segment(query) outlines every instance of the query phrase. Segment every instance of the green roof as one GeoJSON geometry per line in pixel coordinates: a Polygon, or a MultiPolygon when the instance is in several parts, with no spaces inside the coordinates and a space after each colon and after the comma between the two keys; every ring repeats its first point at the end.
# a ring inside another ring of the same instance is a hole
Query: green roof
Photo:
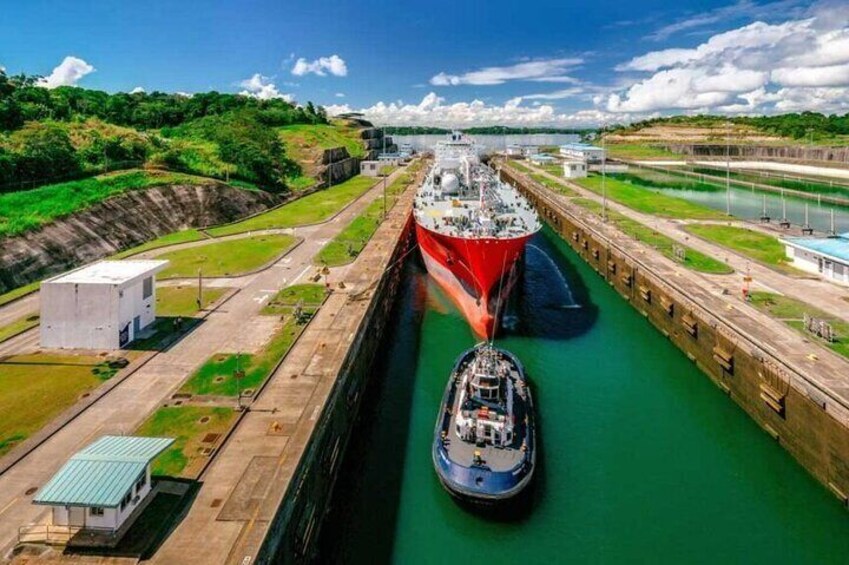
{"type": "Polygon", "coordinates": [[[104,436],[73,456],[40,491],[33,500],[34,504],[80,506],[117,507],[126,494],[130,490],[152,460],[170,446],[174,440],[169,438],[154,438],[123,436],[104,436]]]}

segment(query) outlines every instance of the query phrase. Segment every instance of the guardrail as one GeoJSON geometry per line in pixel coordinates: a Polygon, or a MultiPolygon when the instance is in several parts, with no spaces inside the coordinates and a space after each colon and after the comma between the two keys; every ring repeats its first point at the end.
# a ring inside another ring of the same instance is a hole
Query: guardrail
{"type": "Polygon", "coordinates": [[[67,545],[75,538],[81,541],[94,542],[98,545],[110,542],[116,537],[116,531],[108,528],[85,526],[64,526],[48,524],[38,524],[18,527],[18,543],[41,543],[53,545],[67,545]]]}

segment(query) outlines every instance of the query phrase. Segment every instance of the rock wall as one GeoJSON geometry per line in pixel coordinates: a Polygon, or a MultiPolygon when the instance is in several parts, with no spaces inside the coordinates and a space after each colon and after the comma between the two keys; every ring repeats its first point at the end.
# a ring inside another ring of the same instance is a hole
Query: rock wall
{"type": "Polygon", "coordinates": [[[265,210],[276,203],[277,199],[268,193],[240,190],[217,182],[204,185],[183,185],[163,186],[116,196],[83,211],[53,222],[37,230],[13,237],[0,239],[0,293],[37,281],[89,262],[97,260],[179,230],[229,222],[265,210]]]}
{"type": "MultiPolygon", "coordinates": [[[[728,149],[731,156],[737,158],[807,162],[830,162],[842,164],[849,164],[849,147],[789,146],[731,145],[728,149]]],[[[665,147],[670,151],[695,157],[722,158],[726,157],[726,146],[722,144],[670,144],[665,147]]]]}

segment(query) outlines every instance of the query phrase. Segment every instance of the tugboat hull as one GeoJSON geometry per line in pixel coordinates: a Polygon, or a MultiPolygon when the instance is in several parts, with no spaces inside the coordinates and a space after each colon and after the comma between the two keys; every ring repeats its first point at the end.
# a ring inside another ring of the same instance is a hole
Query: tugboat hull
{"type": "MultiPolygon", "coordinates": [[[[482,346],[478,346],[463,353],[456,363],[444,395],[440,413],[436,423],[432,453],[433,464],[438,477],[444,488],[453,496],[461,501],[477,505],[492,506],[514,500],[532,482],[536,461],[536,435],[532,400],[522,366],[512,354],[502,350],[497,350],[503,355],[507,356],[517,369],[519,385],[525,392],[526,397],[522,401],[521,412],[523,420],[516,425],[517,433],[514,445],[501,447],[482,447],[473,443],[468,445],[454,434],[455,416],[461,408],[457,403],[458,388],[461,382],[458,376],[469,361],[482,346]],[[468,456],[470,452],[481,453],[480,462],[470,462],[468,456]]],[[[519,403],[518,397],[513,401],[519,403]]]]}

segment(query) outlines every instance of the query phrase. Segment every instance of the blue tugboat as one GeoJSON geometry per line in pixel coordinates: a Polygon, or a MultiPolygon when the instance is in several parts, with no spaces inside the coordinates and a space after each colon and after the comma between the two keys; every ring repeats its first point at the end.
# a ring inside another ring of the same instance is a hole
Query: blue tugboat
{"type": "Polygon", "coordinates": [[[511,353],[494,347],[489,343],[482,343],[465,352],[458,358],[445,392],[436,424],[432,455],[435,468],[441,482],[449,493],[461,500],[475,504],[492,505],[512,499],[530,483],[534,472],[536,455],[535,444],[534,410],[530,391],[521,362],[511,353]]]}

